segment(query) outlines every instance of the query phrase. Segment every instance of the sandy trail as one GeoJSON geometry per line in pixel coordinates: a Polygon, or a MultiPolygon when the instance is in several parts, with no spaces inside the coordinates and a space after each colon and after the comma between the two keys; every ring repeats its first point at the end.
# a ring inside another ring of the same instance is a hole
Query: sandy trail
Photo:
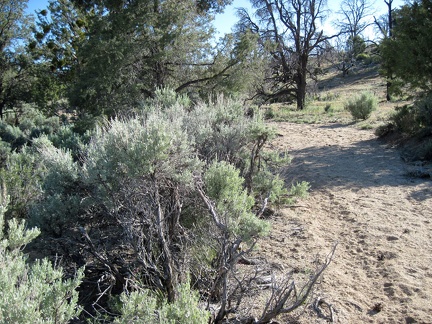
{"type": "MultiPolygon", "coordinates": [[[[326,272],[321,283],[314,293],[333,305],[336,323],[432,323],[432,180],[408,177],[409,166],[402,161],[398,152],[377,140],[372,131],[359,130],[352,126],[334,124],[328,125],[315,125],[276,123],[280,135],[274,145],[280,149],[287,149],[293,158],[292,165],[286,170],[287,180],[309,181],[311,185],[310,198],[300,202],[298,207],[284,209],[280,215],[274,217],[271,237],[260,244],[261,249],[275,261],[287,268],[293,267],[310,268],[317,254],[324,256],[335,242],[339,242],[334,260],[326,272]]],[[[307,308],[300,318],[300,323],[322,323],[327,322],[307,308]]]]}

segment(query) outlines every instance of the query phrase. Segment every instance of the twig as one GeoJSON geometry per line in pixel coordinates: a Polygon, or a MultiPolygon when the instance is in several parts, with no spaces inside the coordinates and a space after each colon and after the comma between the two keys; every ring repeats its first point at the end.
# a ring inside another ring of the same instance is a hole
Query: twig
{"type": "Polygon", "coordinates": [[[303,208],[310,209],[310,207],[303,205],[290,205],[287,207],[292,208],[303,208]]]}
{"type": "Polygon", "coordinates": [[[270,198],[270,192],[267,197],[263,200],[263,203],[261,208],[257,214],[256,215],[257,218],[261,218],[264,212],[267,207],[269,198],[270,198]]]}
{"type": "Polygon", "coordinates": [[[275,285],[273,289],[272,295],[268,301],[260,319],[255,323],[269,323],[274,318],[280,314],[289,313],[301,306],[306,300],[310,294],[313,288],[322,274],[331,262],[334,256],[337,245],[336,243],[321,266],[310,279],[304,287],[298,293],[294,281],[288,282],[289,278],[283,282],[279,286],[275,285]],[[286,306],[285,304],[288,300],[292,300],[292,304],[286,306]]]}
{"type": "Polygon", "coordinates": [[[221,222],[214,206],[212,202],[209,197],[206,196],[200,185],[197,184],[197,190],[201,197],[204,202],[207,206],[217,227],[224,232],[227,231],[227,226],[221,222]]]}
{"type": "Polygon", "coordinates": [[[86,240],[88,244],[90,253],[92,254],[110,270],[114,275],[117,281],[118,279],[123,285],[124,283],[124,279],[115,266],[110,262],[106,258],[96,251],[96,249],[94,245],[86,231],[84,227],[78,227],[81,232],[81,233],[86,240]]]}
{"type": "Polygon", "coordinates": [[[319,317],[327,320],[331,322],[332,324],[334,321],[334,314],[332,305],[327,302],[319,297],[317,297],[313,305],[313,308],[317,313],[319,317]],[[330,314],[327,316],[324,315],[320,308],[321,305],[323,305],[327,306],[328,309],[330,314]]]}

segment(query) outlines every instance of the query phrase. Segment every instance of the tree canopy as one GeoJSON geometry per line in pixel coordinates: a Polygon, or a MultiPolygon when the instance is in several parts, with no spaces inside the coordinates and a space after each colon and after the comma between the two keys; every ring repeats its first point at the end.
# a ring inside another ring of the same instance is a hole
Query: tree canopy
{"type": "Polygon", "coordinates": [[[432,53],[430,49],[432,45],[432,35],[430,32],[432,29],[432,2],[428,0],[416,1],[411,4],[406,4],[399,9],[395,10],[393,17],[395,22],[392,31],[392,36],[384,39],[380,47],[383,59],[382,68],[387,77],[392,80],[392,93],[400,93],[403,88],[407,86],[411,89],[419,89],[425,92],[430,92],[432,89],[432,53]]]}
{"type": "Polygon", "coordinates": [[[298,109],[303,109],[305,105],[307,79],[313,75],[309,57],[316,55],[321,46],[330,39],[319,26],[318,22],[325,18],[325,2],[321,0],[292,0],[288,1],[252,0],[252,4],[255,9],[256,20],[244,8],[239,11],[240,20],[239,24],[244,30],[248,30],[259,35],[259,42],[263,50],[268,56],[268,71],[259,94],[269,100],[279,100],[296,101],[298,109]]]}
{"type": "Polygon", "coordinates": [[[40,12],[38,26],[33,47],[38,49],[44,60],[51,62],[51,69],[68,85],[66,95],[74,108],[94,114],[105,114],[112,115],[131,107],[154,95],[156,89],[170,87],[179,92],[201,92],[203,85],[225,73],[240,61],[239,52],[235,43],[230,53],[223,53],[215,44],[212,23],[214,13],[222,10],[231,1],[183,1],[163,0],[159,1],[139,0],[125,3],[117,1],[78,1],[62,0],[50,3],[49,9],[40,12]],[[224,59],[224,55],[228,55],[230,59],[224,59]]]}
{"type": "Polygon", "coordinates": [[[23,51],[21,45],[27,37],[29,32],[29,18],[23,13],[27,5],[27,0],[1,0],[0,3],[0,118],[2,118],[6,109],[12,109],[21,101],[28,99],[30,92],[29,77],[29,59],[23,51]]]}
{"type": "MultiPolygon", "coordinates": [[[[295,102],[298,109],[304,109],[308,83],[315,78],[320,60],[315,58],[328,49],[332,37],[342,34],[350,36],[340,40],[344,45],[336,49],[342,59],[342,71],[346,71],[366,46],[362,33],[369,24],[365,18],[372,13],[371,3],[364,0],[346,0],[341,3],[341,16],[336,35],[326,35],[322,29],[323,21],[328,15],[324,0],[252,0],[253,14],[240,8],[238,24],[233,32],[218,40],[212,24],[215,14],[223,11],[233,0],[140,0],[128,1],[106,0],[67,0],[51,1],[46,9],[39,11],[34,25],[24,14],[25,0],[2,0],[0,46],[1,53],[0,116],[6,109],[19,107],[21,101],[36,103],[41,110],[54,114],[65,107],[83,117],[104,115],[113,116],[127,112],[153,96],[158,89],[171,88],[192,98],[208,98],[209,94],[221,92],[233,95],[244,94],[251,98],[267,101],[282,101],[295,102]],[[33,40],[28,40],[28,30],[33,30],[33,40]]],[[[428,31],[430,21],[427,1],[416,1],[397,10],[392,21],[396,20],[395,34],[385,38],[382,45],[383,65],[390,79],[397,77],[400,81],[428,90],[429,56],[427,49],[430,43],[428,31]]],[[[382,31],[386,27],[376,20],[382,31]]],[[[398,87],[398,82],[392,82],[394,90],[398,87]]]]}

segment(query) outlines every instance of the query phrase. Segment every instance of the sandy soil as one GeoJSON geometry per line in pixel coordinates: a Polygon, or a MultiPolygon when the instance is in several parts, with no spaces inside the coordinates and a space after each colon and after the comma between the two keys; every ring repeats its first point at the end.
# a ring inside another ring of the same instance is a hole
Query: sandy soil
{"type": "MultiPolygon", "coordinates": [[[[288,149],[293,160],[286,172],[287,181],[308,181],[311,185],[310,196],[294,207],[284,209],[272,218],[273,230],[269,238],[260,243],[261,251],[285,268],[312,268],[317,255],[324,257],[338,241],[335,257],[315,291],[313,298],[319,297],[331,304],[334,311],[334,323],[432,323],[432,181],[411,176],[420,166],[405,164],[398,151],[377,140],[372,130],[358,130],[354,125],[331,124],[327,125],[316,125],[276,123],[280,135],[274,145],[280,149],[288,149]]],[[[305,308],[299,318],[299,323],[324,323],[328,321],[309,308],[305,308]]]]}

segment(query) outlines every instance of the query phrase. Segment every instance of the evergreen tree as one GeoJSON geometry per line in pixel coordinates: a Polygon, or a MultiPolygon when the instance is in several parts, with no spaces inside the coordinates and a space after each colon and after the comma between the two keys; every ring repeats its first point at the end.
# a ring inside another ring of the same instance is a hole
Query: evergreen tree
{"type": "Polygon", "coordinates": [[[153,97],[157,89],[169,87],[179,93],[184,92],[194,96],[208,97],[209,92],[217,90],[225,91],[235,82],[236,91],[241,91],[245,88],[236,84],[245,83],[235,77],[230,79],[232,70],[247,58],[252,42],[244,37],[235,37],[216,44],[214,37],[214,29],[211,24],[215,13],[219,12],[232,1],[208,1],[140,0],[128,2],[87,0],[83,1],[62,0],[50,3],[49,8],[38,13],[38,23],[32,48],[41,60],[50,66],[53,78],[64,90],[63,95],[69,99],[72,108],[77,109],[82,116],[95,115],[116,115],[137,106],[149,97],[153,97]]]}
{"type": "Polygon", "coordinates": [[[30,61],[23,51],[21,46],[23,41],[28,36],[30,18],[23,13],[27,5],[27,0],[0,0],[0,118],[3,119],[5,110],[14,108],[18,102],[29,96],[30,92],[30,76],[28,72],[28,68],[30,61]]]}
{"type": "Polygon", "coordinates": [[[430,32],[432,28],[432,2],[429,0],[423,0],[407,4],[394,12],[395,23],[392,30],[392,37],[385,38],[380,46],[383,59],[383,72],[389,80],[392,80],[391,89],[392,93],[401,93],[402,88],[408,85],[410,89],[419,89],[426,93],[432,91],[432,54],[430,50],[432,43],[432,36],[430,32]]]}
{"type": "Polygon", "coordinates": [[[37,67],[37,72],[38,82],[35,91],[35,100],[39,105],[52,113],[57,113],[59,108],[57,103],[62,102],[71,95],[72,86],[76,81],[80,70],[85,60],[80,50],[87,38],[93,19],[98,14],[102,15],[102,9],[92,8],[86,8],[75,5],[73,1],[68,0],[50,1],[47,8],[37,12],[37,18],[36,23],[33,29],[33,38],[28,47],[37,67]]]}
{"type": "Polygon", "coordinates": [[[321,0],[291,0],[287,1],[279,0],[252,0],[252,4],[255,9],[256,21],[243,8],[239,12],[241,19],[240,24],[244,30],[248,30],[258,35],[260,44],[269,57],[269,69],[265,79],[269,87],[262,88],[260,95],[267,100],[276,101],[274,100],[296,101],[297,109],[305,109],[307,79],[313,74],[309,58],[317,53],[318,49],[332,37],[325,36],[323,30],[318,29],[317,22],[325,17],[325,2],[321,0]]]}

